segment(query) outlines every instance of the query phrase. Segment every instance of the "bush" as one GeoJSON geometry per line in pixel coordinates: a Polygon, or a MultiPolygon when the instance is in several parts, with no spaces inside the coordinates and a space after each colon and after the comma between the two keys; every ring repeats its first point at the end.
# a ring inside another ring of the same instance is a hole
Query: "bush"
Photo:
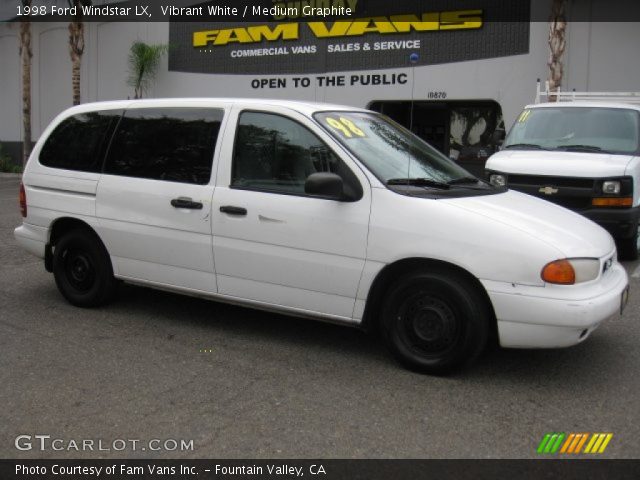
{"type": "Polygon", "coordinates": [[[13,164],[8,154],[4,150],[1,143],[0,146],[0,172],[17,173],[22,173],[22,167],[18,165],[13,164]]]}

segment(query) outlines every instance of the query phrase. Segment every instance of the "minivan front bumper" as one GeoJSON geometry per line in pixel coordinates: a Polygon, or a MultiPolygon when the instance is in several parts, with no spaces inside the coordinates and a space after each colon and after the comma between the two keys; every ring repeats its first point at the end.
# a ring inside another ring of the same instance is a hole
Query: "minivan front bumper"
{"type": "Polygon", "coordinates": [[[608,272],[598,280],[589,284],[568,286],[548,285],[544,287],[525,286],[489,281],[482,281],[490,297],[496,316],[500,345],[509,348],[555,348],[572,346],[583,341],[606,320],[620,315],[628,294],[628,278],[625,270],[619,263],[615,263],[608,272]]]}

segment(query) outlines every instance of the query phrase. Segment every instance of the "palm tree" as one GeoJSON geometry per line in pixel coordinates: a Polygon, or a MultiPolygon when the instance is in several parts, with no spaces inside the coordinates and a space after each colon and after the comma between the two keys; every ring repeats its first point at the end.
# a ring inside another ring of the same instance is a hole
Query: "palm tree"
{"type": "Polygon", "coordinates": [[[168,45],[149,45],[143,42],[137,41],[132,44],[128,58],[129,68],[129,77],[127,81],[128,85],[134,88],[134,99],[142,98],[143,94],[146,93],[155,78],[161,57],[168,51],[168,45]]]}
{"type": "MultiPolygon", "coordinates": [[[[25,166],[32,149],[31,116],[31,61],[32,57],[31,40],[31,22],[28,20],[29,16],[23,16],[20,25],[20,41],[19,52],[22,62],[22,94],[23,128],[23,164],[25,166]]],[[[22,0],[23,7],[31,7],[32,0],[22,0]]]]}
{"type": "MultiPolygon", "coordinates": [[[[562,57],[564,53],[566,44],[565,37],[567,25],[566,16],[566,12],[567,0],[553,0],[551,10],[549,32],[549,40],[550,54],[548,63],[549,69],[549,90],[553,92],[561,87],[563,78],[563,64],[562,57]]],[[[555,96],[550,96],[549,100],[555,100],[555,96]]]]}
{"type": "Polygon", "coordinates": [[[68,27],[69,33],[69,50],[72,63],[72,97],[73,105],[78,105],[81,101],[81,88],[80,84],[81,66],[81,61],[85,46],[84,37],[84,27],[82,6],[86,6],[91,5],[91,0],[67,0],[70,7],[75,7],[76,14],[72,22],[70,22],[68,27]]]}

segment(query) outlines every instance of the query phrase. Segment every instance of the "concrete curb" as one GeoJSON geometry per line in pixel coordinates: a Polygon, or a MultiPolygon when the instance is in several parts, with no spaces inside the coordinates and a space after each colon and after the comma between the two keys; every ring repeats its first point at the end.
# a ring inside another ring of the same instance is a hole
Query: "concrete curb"
{"type": "Polygon", "coordinates": [[[10,173],[0,172],[0,178],[13,178],[17,179],[21,178],[22,174],[23,173],[10,173]]]}

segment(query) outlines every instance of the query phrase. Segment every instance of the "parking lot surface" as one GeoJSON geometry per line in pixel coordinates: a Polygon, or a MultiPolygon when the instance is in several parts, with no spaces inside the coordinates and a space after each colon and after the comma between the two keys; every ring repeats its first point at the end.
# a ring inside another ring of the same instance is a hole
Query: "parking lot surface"
{"type": "Polygon", "coordinates": [[[631,277],[631,297],[624,315],[605,324],[584,343],[566,350],[495,350],[484,355],[476,365],[452,377],[430,377],[406,371],[396,364],[378,340],[353,329],[282,316],[124,284],[115,303],[99,309],[78,309],[68,304],[57,291],[52,275],[46,272],[42,262],[16,246],[12,230],[20,224],[17,176],[0,176],[0,364],[0,456],[4,458],[462,458],[535,458],[537,446],[547,432],[609,432],[614,434],[602,458],[640,458],[640,268],[637,261],[624,263],[631,277]],[[192,449],[175,448],[168,440],[192,442],[192,449]],[[72,448],[86,440],[94,440],[93,449],[72,448]],[[49,435],[44,451],[34,435],[49,435]]]}

